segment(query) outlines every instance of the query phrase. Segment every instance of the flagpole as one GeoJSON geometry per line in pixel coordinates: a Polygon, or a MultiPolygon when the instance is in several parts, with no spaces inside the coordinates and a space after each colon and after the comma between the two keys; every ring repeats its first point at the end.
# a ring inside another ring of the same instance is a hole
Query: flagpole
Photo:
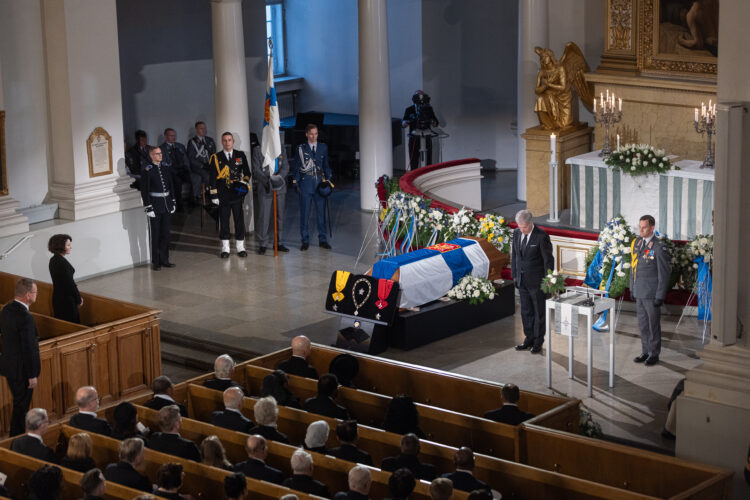
{"type": "MultiPolygon", "coordinates": [[[[278,233],[277,194],[276,190],[273,190],[273,217],[274,225],[273,223],[274,231],[274,257],[278,257],[278,233]]],[[[272,60],[273,43],[271,37],[268,37],[267,39],[269,50],[269,60],[272,60]]],[[[278,166],[278,157],[275,162],[278,166]]],[[[270,70],[270,62],[269,64],[269,72],[270,70]]]]}

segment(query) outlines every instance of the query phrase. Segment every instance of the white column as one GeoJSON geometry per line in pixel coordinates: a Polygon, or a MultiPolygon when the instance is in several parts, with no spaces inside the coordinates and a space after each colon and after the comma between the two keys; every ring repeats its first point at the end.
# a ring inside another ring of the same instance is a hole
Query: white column
{"type": "Polygon", "coordinates": [[[375,182],[382,174],[392,175],[393,169],[390,103],[390,86],[386,0],[358,0],[359,69],[359,121],[361,210],[377,210],[375,182]]]}
{"type": "Polygon", "coordinates": [[[517,117],[518,151],[517,190],[518,200],[526,201],[526,142],[521,136],[528,128],[538,125],[538,120],[534,110],[536,98],[534,90],[539,69],[539,57],[534,51],[535,46],[548,47],[549,43],[548,0],[521,0],[519,7],[519,42],[517,100],[518,104],[517,117]]]}
{"type": "MultiPolygon", "coordinates": [[[[249,161],[251,157],[250,144],[250,132],[248,112],[247,85],[242,12],[242,0],[211,0],[213,53],[217,136],[217,149],[221,149],[220,138],[222,133],[227,131],[233,134],[235,142],[235,148],[244,151],[249,161]]],[[[252,191],[245,197],[246,213],[246,223],[252,231],[253,225],[252,210],[247,208],[252,206],[252,191]]]]}
{"type": "Polygon", "coordinates": [[[43,0],[43,20],[47,67],[47,83],[52,173],[50,188],[50,199],[59,204],[59,218],[76,220],[119,211],[141,205],[139,193],[129,187],[130,180],[125,174],[124,160],[123,129],[116,5],[115,0],[43,0]],[[86,140],[96,127],[103,127],[112,137],[113,174],[94,177],[90,175],[86,140]]]}

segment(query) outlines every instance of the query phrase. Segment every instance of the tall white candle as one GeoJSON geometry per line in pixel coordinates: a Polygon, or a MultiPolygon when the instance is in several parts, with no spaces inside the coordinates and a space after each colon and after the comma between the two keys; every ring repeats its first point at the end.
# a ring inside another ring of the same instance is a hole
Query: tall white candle
{"type": "Polygon", "coordinates": [[[619,111],[622,111],[622,98],[619,98],[619,106],[618,104],[619,111]]]}
{"type": "Polygon", "coordinates": [[[617,146],[617,150],[621,149],[620,148],[620,136],[618,133],[616,137],[617,146]]]}
{"type": "Polygon", "coordinates": [[[556,156],[556,136],[553,132],[550,137],[551,157],[551,161],[555,162],[556,156]]]}
{"type": "Polygon", "coordinates": [[[595,115],[596,111],[596,105],[597,101],[598,100],[594,99],[593,104],[593,112],[595,115]]]}
{"type": "Polygon", "coordinates": [[[698,120],[698,109],[696,108],[694,108],[695,114],[694,120],[697,124],[698,120]]]}

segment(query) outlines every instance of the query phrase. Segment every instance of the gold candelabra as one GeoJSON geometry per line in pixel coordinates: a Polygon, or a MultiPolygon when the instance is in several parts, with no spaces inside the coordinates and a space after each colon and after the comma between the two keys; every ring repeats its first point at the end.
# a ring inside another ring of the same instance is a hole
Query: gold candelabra
{"type": "Polygon", "coordinates": [[[715,168],[714,159],[714,154],[712,146],[712,136],[716,134],[715,117],[716,119],[716,104],[712,105],[712,101],[710,100],[707,108],[704,102],[701,103],[700,115],[698,108],[695,108],[695,113],[694,124],[696,132],[702,135],[705,133],[707,137],[707,149],[704,160],[700,168],[715,168]]]}
{"type": "Polygon", "coordinates": [[[610,127],[615,124],[621,121],[622,115],[622,98],[615,98],[614,92],[610,94],[609,90],[606,89],[606,99],[604,93],[600,94],[599,103],[595,98],[593,109],[594,118],[596,123],[603,123],[605,130],[605,134],[603,146],[599,156],[606,158],[609,157],[612,152],[610,141],[610,127]]]}

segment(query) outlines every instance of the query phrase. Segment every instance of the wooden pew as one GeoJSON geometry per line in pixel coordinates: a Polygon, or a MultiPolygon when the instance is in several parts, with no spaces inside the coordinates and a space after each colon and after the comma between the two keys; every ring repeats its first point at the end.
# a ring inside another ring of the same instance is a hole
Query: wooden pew
{"type": "MultiPolygon", "coordinates": [[[[408,394],[417,402],[461,413],[482,417],[487,411],[500,407],[502,402],[501,391],[503,385],[434,369],[314,344],[308,361],[321,374],[328,372],[331,361],[337,356],[344,353],[354,355],[359,363],[359,371],[354,381],[357,388],[389,396],[394,396],[401,393],[408,394]]],[[[579,400],[575,399],[536,393],[522,390],[518,405],[520,409],[535,415],[533,423],[542,426],[577,432],[579,424],[579,400]]],[[[249,364],[275,369],[279,362],[291,356],[291,347],[249,361],[249,364]]]]}

